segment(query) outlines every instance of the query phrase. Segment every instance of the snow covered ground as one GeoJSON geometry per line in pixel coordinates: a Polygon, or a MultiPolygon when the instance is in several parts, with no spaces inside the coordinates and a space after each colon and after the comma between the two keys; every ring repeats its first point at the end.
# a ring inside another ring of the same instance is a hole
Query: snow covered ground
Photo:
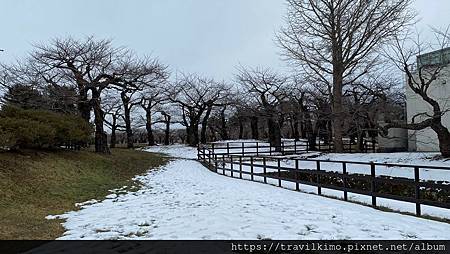
{"type": "MultiPolygon", "coordinates": [[[[440,160],[431,160],[429,154],[399,153],[385,154],[382,153],[378,154],[324,154],[314,158],[310,161],[299,161],[299,169],[316,170],[316,160],[322,160],[327,162],[321,162],[321,171],[339,172],[342,173],[343,171],[342,163],[332,161],[368,162],[385,163],[389,163],[403,165],[417,165],[422,166],[419,171],[420,173],[420,180],[424,180],[445,181],[450,182],[450,170],[440,169],[430,169],[426,166],[450,167],[450,161],[440,160]]],[[[414,168],[405,166],[392,166],[376,165],[376,176],[380,175],[394,177],[401,177],[414,179],[414,168]]],[[[300,156],[270,156],[267,159],[267,165],[272,166],[277,166],[276,158],[281,158],[280,166],[295,169],[295,157],[302,159],[312,155],[318,155],[318,153],[305,153],[300,156]]],[[[347,163],[346,167],[349,174],[363,174],[370,175],[371,171],[370,165],[364,165],[347,163]]],[[[263,173],[261,159],[254,162],[261,167],[255,168],[255,173],[263,173]]],[[[250,172],[250,168],[244,165],[243,171],[250,172]]],[[[278,169],[267,169],[267,172],[274,172],[278,169]]]]}
{"type": "Polygon", "coordinates": [[[394,213],[383,212],[359,205],[309,194],[296,192],[263,184],[229,178],[210,172],[198,162],[183,158],[195,158],[195,148],[187,148],[179,146],[149,148],[153,152],[163,152],[182,158],[171,162],[167,165],[136,178],[144,185],[139,191],[112,195],[102,202],[82,204],[82,209],[57,216],[48,216],[66,219],[64,226],[67,230],[61,239],[262,239],[266,238],[279,239],[450,239],[450,224],[443,223],[394,213]]]}
{"type": "MultiPolygon", "coordinates": [[[[272,156],[268,158],[266,164],[270,166],[277,166],[276,158],[281,158],[280,164],[282,167],[295,168],[295,160],[286,159],[286,157],[293,158],[306,158],[312,156],[318,160],[350,161],[359,162],[368,162],[387,163],[411,165],[436,166],[450,167],[450,161],[444,160],[433,160],[437,153],[388,153],[366,154],[332,154],[310,153],[305,153],[299,156],[272,156]]],[[[414,172],[413,168],[405,167],[398,167],[376,166],[376,175],[381,175],[395,177],[402,177],[414,179],[414,172]]],[[[421,181],[430,180],[450,182],[450,170],[445,170],[420,168],[420,177],[421,181]]],[[[415,213],[415,204],[411,203],[381,198],[377,198],[378,205],[392,209],[397,211],[415,213]]],[[[448,209],[422,205],[422,214],[443,218],[450,219],[450,210],[448,209]]],[[[347,164],[347,172],[370,175],[371,170],[369,165],[347,164]]],[[[342,163],[325,162],[321,162],[321,170],[338,172],[342,173],[342,163]]],[[[352,193],[349,193],[349,200],[355,201],[367,204],[371,204],[371,197],[352,193]]],[[[299,169],[316,170],[316,162],[312,161],[299,161],[299,169]]],[[[343,192],[329,189],[322,189],[323,194],[332,197],[343,198],[343,192]]],[[[309,193],[317,193],[317,187],[306,185],[300,185],[300,190],[309,193]]],[[[263,173],[262,161],[255,161],[254,173],[263,173]]],[[[296,186],[293,182],[282,181],[282,186],[288,189],[295,190],[296,186]]],[[[267,183],[275,185],[279,184],[277,179],[268,179],[267,183]]],[[[250,166],[242,166],[242,172],[251,172],[250,166]]],[[[253,180],[263,182],[263,177],[255,176],[253,180]]],[[[266,172],[274,172],[278,169],[267,168],[266,172]]],[[[250,175],[243,174],[243,179],[251,179],[250,175]]],[[[227,163],[224,167],[230,169],[231,165],[227,163]]],[[[226,175],[231,176],[231,172],[225,172],[226,175]]],[[[235,164],[234,170],[239,170],[235,164]]],[[[218,173],[222,173],[220,169],[218,173]]]]}
{"type": "Polygon", "coordinates": [[[169,146],[156,146],[144,148],[143,150],[149,152],[156,153],[160,153],[168,155],[172,157],[187,159],[196,159],[197,157],[197,149],[192,147],[189,147],[185,145],[173,145],[169,146]]]}

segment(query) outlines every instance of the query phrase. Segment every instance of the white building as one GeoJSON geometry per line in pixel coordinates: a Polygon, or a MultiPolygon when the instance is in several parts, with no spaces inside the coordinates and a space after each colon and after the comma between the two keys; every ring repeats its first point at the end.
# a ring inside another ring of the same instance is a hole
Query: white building
{"type": "MultiPolygon", "coordinates": [[[[436,80],[431,83],[428,94],[431,98],[437,100],[441,107],[441,111],[450,111],[450,47],[445,49],[433,52],[419,56],[417,61],[420,66],[432,66],[438,64],[444,64],[444,66],[436,80]]],[[[430,152],[439,151],[439,143],[436,133],[430,128],[419,131],[408,130],[408,149],[411,151],[417,151],[430,152]]],[[[411,123],[414,117],[416,123],[429,118],[432,114],[432,107],[418,95],[414,93],[410,87],[406,83],[406,91],[407,117],[408,123],[411,123]]],[[[450,128],[450,112],[447,112],[443,117],[443,124],[448,128],[450,128]]],[[[418,73],[414,74],[418,79],[418,73]]]]}

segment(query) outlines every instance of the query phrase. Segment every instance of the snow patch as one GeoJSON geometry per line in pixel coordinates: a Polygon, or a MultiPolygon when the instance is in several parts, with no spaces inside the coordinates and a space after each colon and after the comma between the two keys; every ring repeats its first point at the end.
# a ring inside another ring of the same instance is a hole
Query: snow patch
{"type": "Polygon", "coordinates": [[[144,148],[143,151],[155,153],[160,153],[168,155],[173,157],[187,159],[196,159],[197,157],[197,148],[191,147],[189,147],[185,145],[171,145],[169,146],[156,146],[144,148]]]}

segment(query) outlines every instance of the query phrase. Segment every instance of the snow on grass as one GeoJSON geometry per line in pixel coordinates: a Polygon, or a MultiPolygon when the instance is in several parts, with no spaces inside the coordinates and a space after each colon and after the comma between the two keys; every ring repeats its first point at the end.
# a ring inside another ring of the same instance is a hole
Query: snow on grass
{"type": "Polygon", "coordinates": [[[157,153],[162,153],[173,157],[187,159],[196,159],[197,157],[197,148],[191,147],[189,147],[185,145],[171,145],[169,146],[157,146],[149,147],[142,149],[143,151],[157,153]]]}
{"type": "Polygon", "coordinates": [[[266,238],[279,239],[450,239],[450,224],[443,223],[392,213],[384,212],[350,203],[292,191],[263,184],[229,178],[212,173],[194,160],[175,160],[158,170],[136,178],[144,184],[141,190],[120,195],[95,204],[83,206],[81,210],[67,213],[56,217],[66,219],[64,226],[67,230],[62,239],[261,239],[266,238]]]}

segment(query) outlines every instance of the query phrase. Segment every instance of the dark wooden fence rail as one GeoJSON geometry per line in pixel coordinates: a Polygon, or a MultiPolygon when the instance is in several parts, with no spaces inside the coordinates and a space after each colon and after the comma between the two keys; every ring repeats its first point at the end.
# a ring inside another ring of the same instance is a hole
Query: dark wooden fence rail
{"type": "MultiPolygon", "coordinates": [[[[283,141],[280,146],[271,146],[269,143],[256,141],[236,142],[222,142],[203,144],[199,144],[198,149],[209,153],[210,149],[212,154],[223,155],[257,155],[255,156],[264,155],[289,155],[312,151],[311,146],[306,140],[302,140],[298,141],[283,141]]],[[[332,152],[334,149],[332,143],[325,144],[322,140],[317,143],[314,151],[323,152],[332,152]]],[[[376,152],[377,147],[375,143],[365,140],[364,147],[360,152],[366,153],[371,152],[376,152]]],[[[347,153],[359,152],[353,147],[356,145],[349,142],[344,143],[344,151],[347,153]]]]}
{"type": "Polygon", "coordinates": [[[418,165],[383,163],[365,162],[343,161],[337,160],[335,161],[325,160],[271,157],[262,155],[257,156],[244,153],[239,154],[229,153],[213,153],[214,149],[207,149],[204,147],[198,149],[198,159],[204,163],[213,171],[226,176],[236,177],[243,179],[244,174],[251,177],[247,180],[255,181],[255,176],[264,179],[260,182],[268,183],[267,179],[276,179],[278,187],[283,187],[282,183],[283,181],[295,183],[295,189],[299,192],[301,184],[317,187],[317,191],[318,195],[322,195],[322,189],[324,188],[343,192],[343,199],[348,202],[348,193],[352,193],[369,196],[371,197],[371,204],[375,209],[377,206],[377,198],[382,198],[412,203],[416,205],[416,215],[421,216],[421,205],[425,205],[442,208],[450,209],[450,183],[442,181],[428,181],[421,178],[420,170],[435,170],[446,171],[450,174],[450,167],[445,167],[418,165]],[[396,167],[410,169],[414,174],[414,179],[391,176],[376,175],[380,167],[396,167]],[[398,193],[388,191],[390,188],[379,188],[384,184],[392,186],[398,185],[410,187],[414,189],[413,196],[401,195],[398,193]],[[367,173],[349,174],[348,167],[354,165],[358,165],[367,167],[367,173]],[[444,193],[444,200],[431,200],[423,196],[428,193],[440,193],[444,193]],[[333,163],[333,165],[340,165],[341,170],[333,171],[326,171],[321,167],[327,163],[333,163]],[[368,184],[362,184],[367,188],[358,188],[350,186],[352,181],[358,181],[368,184]],[[312,163],[316,167],[306,169],[299,166],[306,162],[312,163]],[[281,160],[285,161],[289,165],[295,166],[281,166],[281,160]],[[276,165],[268,165],[268,160],[277,162],[276,165]],[[308,179],[301,179],[299,175],[308,176],[308,179]],[[249,167],[251,170],[244,170],[244,167],[249,167]],[[257,171],[263,173],[255,173],[255,169],[260,169],[257,171]],[[335,180],[330,182],[330,179],[335,180]]]}
{"type": "Polygon", "coordinates": [[[205,145],[200,145],[198,149],[210,153],[218,155],[257,155],[255,156],[264,155],[281,155],[296,154],[301,152],[305,152],[309,151],[309,144],[301,141],[293,141],[291,142],[282,142],[280,146],[276,147],[264,142],[238,142],[216,143],[212,143],[205,145]]]}

